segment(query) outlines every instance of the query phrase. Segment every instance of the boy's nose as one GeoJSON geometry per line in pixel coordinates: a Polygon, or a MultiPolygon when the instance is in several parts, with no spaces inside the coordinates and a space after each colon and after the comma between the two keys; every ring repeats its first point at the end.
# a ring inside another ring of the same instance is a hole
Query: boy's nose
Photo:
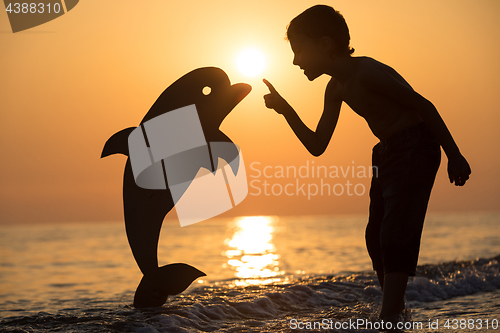
{"type": "Polygon", "coordinates": [[[292,61],[293,65],[297,65],[298,66],[299,65],[298,61],[298,57],[295,55],[294,54],[293,63],[292,61]]]}

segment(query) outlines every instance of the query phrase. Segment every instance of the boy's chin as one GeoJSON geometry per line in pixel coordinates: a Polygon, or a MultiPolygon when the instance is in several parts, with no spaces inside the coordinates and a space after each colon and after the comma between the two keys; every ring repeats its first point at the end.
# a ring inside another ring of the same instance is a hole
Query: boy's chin
{"type": "Polygon", "coordinates": [[[306,71],[304,71],[304,75],[308,78],[309,81],[313,81],[314,80],[320,76],[321,76],[322,73],[313,73],[306,71]]]}

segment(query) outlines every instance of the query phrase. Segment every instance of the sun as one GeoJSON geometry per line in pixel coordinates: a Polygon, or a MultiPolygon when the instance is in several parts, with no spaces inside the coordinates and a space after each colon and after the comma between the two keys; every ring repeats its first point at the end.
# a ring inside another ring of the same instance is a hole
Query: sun
{"type": "Polygon", "coordinates": [[[241,73],[247,76],[253,77],[259,75],[263,70],[265,66],[265,60],[263,54],[259,50],[255,49],[244,49],[239,55],[237,59],[237,67],[241,73]]]}

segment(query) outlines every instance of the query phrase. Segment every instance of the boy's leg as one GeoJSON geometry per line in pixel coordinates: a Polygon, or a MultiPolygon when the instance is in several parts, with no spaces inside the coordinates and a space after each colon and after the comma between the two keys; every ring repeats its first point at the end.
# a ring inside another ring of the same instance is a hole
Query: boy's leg
{"type": "Polygon", "coordinates": [[[380,235],[382,223],[384,215],[384,200],[382,194],[382,189],[378,181],[375,177],[372,179],[370,191],[370,195],[369,218],[365,233],[366,246],[371,259],[372,260],[373,268],[377,273],[379,283],[382,289],[384,288],[384,272],[380,240],[380,235]]]}
{"type": "Polygon", "coordinates": [[[379,283],[383,292],[384,289],[384,285],[385,279],[384,280],[385,275],[383,269],[381,270],[377,270],[376,272],[379,283]]]}
{"type": "Polygon", "coordinates": [[[421,235],[429,198],[440,161],[440,148],[438,142],[428,137],[417,137],[406,142],[411,145],[405,154],[394,154],[389,163],[391,167],[384,169],[389,175],[384,184],[385,214],[381,229],[381,247],[384,270],[384,286],[382,308],[380,317],[394,320],[401,314],[404,308],[404,296],[409,275],[414,275],[418,259],[421,235]]]}
{"type": "Polygon", "coordinates": [[[370,192],[369,221],[366,230],[365,236],[367,249],[372,260],[374,270],[376,271],[379,282],[383,292],[382,309],[379,317],[383,319],[396,320],[402,312],[404,308],[404,296],[409,274],[406,272],[392,272],[385,274],[384,270],[381,240],[381,232],[386,210],[386,204],[383,194],[383,189],[378,178],[378,165],[380,165],[380,154],[379,147],[375,146],[373,150],[372,164],[376,170],[376,173],[374,169],[370,192]]]}
{"type": "Polygon", "coordinates": [[[397,320],[402,311],[404,307],[404,297],[408,279],[409,275],[407,272],[391,272],[389,273],[383,274],[384,285],[383,292],[382,308],[380,314],[380,318],[384,320],[388,320],[392,321],[397,320]]]}
{"type": "Polygon", "coordinates": [[[380,143],[373,147],[372,156],[372,165],[373,173],[369,195],[370,199],[369,212],[369,218],[365,233],[365,238],[367,250],[372,261],[373,268],[377,273],[378,280],[381,287],[383,290],[384,282],[384,274],[381,249],[380,238],[381,227],[384,216],[384,201],[382,188],[378,178],[378,168],[380,161],[380,143]]]}

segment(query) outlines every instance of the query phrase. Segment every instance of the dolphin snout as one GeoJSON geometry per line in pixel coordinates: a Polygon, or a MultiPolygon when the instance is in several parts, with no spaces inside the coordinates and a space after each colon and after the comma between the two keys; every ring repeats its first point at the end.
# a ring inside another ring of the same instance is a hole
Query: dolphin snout
{"type": "Polygon", "coordinates": [[[230,109],[226,111],[230,111],[237,105],[251,92],[252,88],[249,84],[243,83],[237,83],[232,85],[231,84],[229,96],[227,96],[229,102],[230,100],[230,109]]]}
{"type": "Polygon", "coordinates": [[[244,83],[238,83],[232,85],[232,88],[235,92],[236,97],[238,100],[237,104],[250,93],[252,89],[251,85],[244,83]]]}
{"type": "Polygon", "coordinates": [[[211,95],[211,99],[207,105],[197,104],[197,107],[200,112],[200,116],[207,119],[201,123],[210,123],[214,124],[215,128],[218,128],[220,124],[227,115],[251,92],[252,88],[249,84],[243,83],[238,83],[222,88],[215,89],[211,95]]]}

